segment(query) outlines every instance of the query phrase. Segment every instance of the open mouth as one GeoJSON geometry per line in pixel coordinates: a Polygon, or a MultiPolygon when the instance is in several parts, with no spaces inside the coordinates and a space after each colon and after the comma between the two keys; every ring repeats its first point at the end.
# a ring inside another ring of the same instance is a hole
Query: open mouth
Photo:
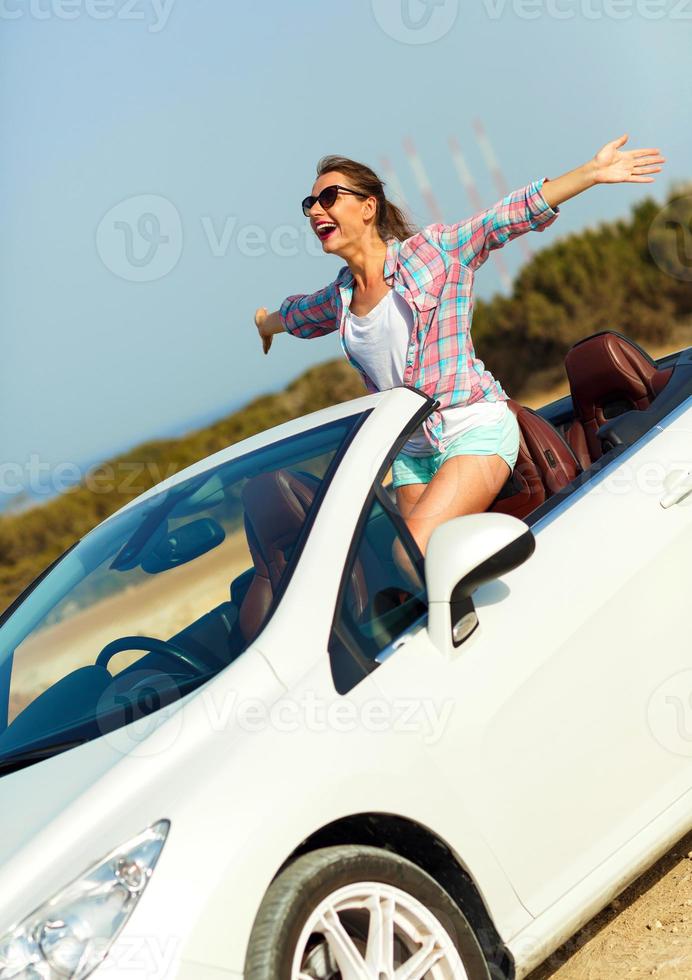
{"type": "Polygon", "coordinates": [[[337,226],[335,223],[327,222],[322,222],[315,227],[317,236],[323,241],[325,240],[337,230],[337,226]]]}

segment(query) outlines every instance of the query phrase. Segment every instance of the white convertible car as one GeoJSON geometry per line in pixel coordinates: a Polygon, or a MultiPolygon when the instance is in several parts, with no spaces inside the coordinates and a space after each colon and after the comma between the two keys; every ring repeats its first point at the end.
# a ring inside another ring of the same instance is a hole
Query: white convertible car
{"type": "Polygon", "coordinates": [[[406,531],[388,477],[393,456],[436,404],[410,386],[369,395],[275,427],[201,461],[138,497],[78,541],[15,602],[0,622],[0,980],[95,977],[119,980],[445,980],[524,977],[692,827],[690,598],[692,541],[692,347],[655,361],[625,337],[609,330],[576,343],[564,361],[572,393],[536,412],[511,401],[523,434],[517,468],[487,513],[453,519],[435,529],[424,561],[406,531]],[[409,552],[408,572],[391,555],[397,538],[409,552]]]}

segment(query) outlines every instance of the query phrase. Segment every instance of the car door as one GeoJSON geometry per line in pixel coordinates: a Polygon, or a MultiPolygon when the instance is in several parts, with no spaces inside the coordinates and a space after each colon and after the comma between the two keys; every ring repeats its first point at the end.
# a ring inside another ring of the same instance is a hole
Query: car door
{"type": "Polygon", "coordinates": [[[620,455],[533,526],[537,549],[525,564],[473,593],[480,625],[443,666],[420,635],[374,676],[388,696],[400,696],[420,685],[454,694],[455,708],[430,752],[449,787],[448,805],[470,813],[528,911],[538,915],[690,791],[692,743],[692,668],[688,636],[689,564],[692,545],[692,463],[692,404],[691,400],[620,455]]]}

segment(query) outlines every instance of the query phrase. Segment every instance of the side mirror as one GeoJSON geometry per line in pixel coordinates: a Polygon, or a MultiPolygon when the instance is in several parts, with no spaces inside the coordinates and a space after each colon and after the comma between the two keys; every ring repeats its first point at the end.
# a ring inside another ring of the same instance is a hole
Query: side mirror
{"type": "Polygon", "coordinates": [[[425,557],[425,574],[429,605],[427,629],[432,642],[442,653],[450,655],[476,628],[478,621],[471,595],[480,586],[516,568],[532,555],[535,549],[535,538],[530,528],[522,521],[509,515],[485,512],[455,518],[436,527],[429,540],[425,557]]]}

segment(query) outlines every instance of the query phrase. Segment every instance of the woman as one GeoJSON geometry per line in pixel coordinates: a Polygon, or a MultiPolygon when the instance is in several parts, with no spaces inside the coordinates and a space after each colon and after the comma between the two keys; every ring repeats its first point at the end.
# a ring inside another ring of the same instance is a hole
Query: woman
{"type": "Polygon", "coordinates": [[[451,518],[486,510],[511,474],[519,449],[519,426],[507,403],[507,394],[475,354],[471,338],[473,275],[493,249],[530,230],[542,231],[558,217],[560,204],[598,183],[652,182],[664,159],[657,148],[622,151],[627,134],[605,145],[589,162],[553,180],[542,178],[513,193],[478,215],[454,225],[433,224],[416,233],[399,209],[386,200],[382,182],[369,167],[343,157],[329,156],[320,159],[312,192],[301,204],[325,253],[340,255],[347,263],[333,282],[315,294],[288,296],[274,314],[260,307],[254,319],[267,354],[274,334],[285,330],[297,337],[314,338],[339,329],[345,355],[361,375],[369,393],[402,384],[415,386],[440,401],[440,410],[432,413],[409,439],[393,463],[393,480],[399,509],[423,555],[434,527],[451,518]]]}

